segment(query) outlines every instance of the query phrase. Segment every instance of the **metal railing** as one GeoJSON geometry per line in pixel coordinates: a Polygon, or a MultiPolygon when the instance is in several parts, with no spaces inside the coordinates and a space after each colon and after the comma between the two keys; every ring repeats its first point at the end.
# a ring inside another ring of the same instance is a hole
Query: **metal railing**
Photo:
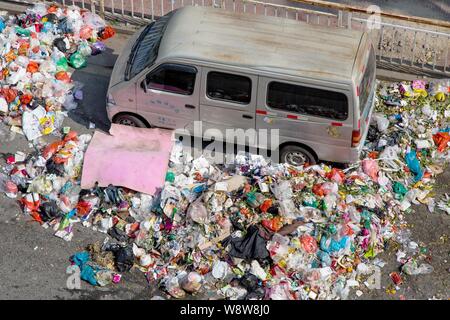
{"type": "MultiPolygon", "coordinates": [[[[64,5],[75,5],[95,12],[108,19],[115,19],[132,24],[143,25],[173,10],[187,5],[200,6],[210,6],[230,11],[281,17],[329,27],[340,27],[368,31],[374,42],[376,48],[378,62],[390,65],[395,65],[438,73],[446,76],[450,76],[450,28],[446,28],[445,22],[440,23],[444,26],[439,26],[439,21],[414,17],[398,16],[403,19],[390,18],[380,21],[379,28],[368,28],[370,15],[362,10],[322,1],[306,0],[297,0],[302,3],[314,3],[313,9],[288,6],[254,0],[59,0],[55,1],[64,5]],[[419,22],[423,22],[423,26],[417,27],[419,22]]],[[[15,1],[31,4],[32,0],[17,0],[15,1]]]]}

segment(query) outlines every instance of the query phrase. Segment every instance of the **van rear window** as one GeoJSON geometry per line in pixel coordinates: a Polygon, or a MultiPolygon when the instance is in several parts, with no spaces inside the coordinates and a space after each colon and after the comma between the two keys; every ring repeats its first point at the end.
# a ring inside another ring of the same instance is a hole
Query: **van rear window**
{"type": "Polygon", "coordinates": [[[268,86],[267,101],[268,106],[275,109],[314,116],[328,118],[338,120],[345,120],[348,116],[348,100],[346,94],[326,90],[278,82],[270,82],[268,86]]]}
{"type": "Polygon", "coordinates": [[[359,87],[360,93],[359,99],[360,107],[360,114],[363,114],[368,104],[368,100],[371,94],[371,90],[373,86],[374,77],[376,68],[375,55],[373,47],[370,52],[369,57],[364,75],[360,84],[360,89],[359,87]]]}

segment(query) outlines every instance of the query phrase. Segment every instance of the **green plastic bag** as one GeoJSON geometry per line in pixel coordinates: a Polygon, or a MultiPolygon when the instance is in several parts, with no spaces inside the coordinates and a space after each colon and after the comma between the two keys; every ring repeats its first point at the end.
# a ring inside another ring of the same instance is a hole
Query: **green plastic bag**
{"type": "Polygon", "coordinates": [[[403,198],[408,191],[404,185],[398,182],[395,182],[393,185],[393,190],[397,197],[403,198]]]}
{"type": "Polygon", "coordinates": [[[176,181],[175,180],[175,176],[174,173],[169,171],[169,172],[166,173],[165,181],[172,182],[176,181]]]}
{"type": "Polygon", "coordinates": [[[75,69],[78,69],[86,67],[87,63],[86,59],[81,53],[77,52],[73,53],[75,54],[72,54],[69,60],[69,65],[75,69]]]}
{"type": "Polygon", "coordinates": [[[62,57],[62,58],[58,60],[56,64],[57,70],[57,72],[62,71],[67,71],[69,67],[67,59],[64,57],[62,57]]]}
{"type": "Polygon", "coordinates": [[[30,30],[26,29],[16,26],[15,29],[16,33],[20,35],[26,36],[30,36],[31,33],[30,30]]]}

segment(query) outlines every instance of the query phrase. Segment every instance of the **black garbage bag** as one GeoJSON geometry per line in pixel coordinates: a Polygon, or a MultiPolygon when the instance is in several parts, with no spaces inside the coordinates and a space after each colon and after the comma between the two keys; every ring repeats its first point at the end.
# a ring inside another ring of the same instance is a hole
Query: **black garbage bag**
{"type": "Polygon", "coordinates": [[[245,273],[240,280],[240,284],[250,292],[256,290],[259,286],[259,279],[254,275],[249,273],[245,273]]]}
{"type": "Polygon", "coordinates": [[[104,199],[106,203],[120,204],[121,200],[118,188],[112,185],[109,185],[108,187],[104,189],[105,198],[104,199]]]}
{"type": "Polygon", "coordinates": [[[63,215],[62,211],[59,208],[56,202],[54,201],[50,201],[48,202],[42,203],[39,207],[39,214],[41,218],[44,222],[50,221],[54,219],[63,215]]]}
{"type": "Polygon", "coordinates": [[[66,41],[65,43],[64,38],[56,38],[53,42],[53,46],[58,48],[58,50],[64,53],[67,51],[66,41]]]}
{"type": "Polygon", "coordinates": [[[125,242],[129,239],[128,238],[127,234],[123,231],[115,227],[111,227],[107,232],[110,236],[120,242],[125,242]]]}
{"type": "Polygon", "coordinates": [[[130,270],[134,263],[134,256],[133,251],[131,245],[123,246],[117,243],[110,243],[103,245],[102,250],[106,251],[110,251],[114,254],[116,267],[119,272],[125,272],[130,270]]]}
{"type": "Polygon", "coordinates": [[[53,159],[49,159],[46,163],[46,168],[48,173],[53,174],[60,176],[64,176],[65,174],[64,168],[64,164],[56,164],[53,159]]]}
{"type": "Polygon", "coordinates": [[[32,101],[29,103],[28,108],[32,110],[36,109],[39,106],[45,106],[46,104],[45,99],[36,97],[34,97],[32,101]]]}
{"type": "Polygon", "coordinates": [[[231,236],[225,239],[222,243],[225,247],[229,245],[231,246],[229,253],[232,257],[235,257],[245,259],[265,259],[269,257],[269,253],[266,247],[266,240],[261,236],[260,231],[258,227],[252,224],[247,230],[246,235],[242,238],[231,238],[231,236]]]}

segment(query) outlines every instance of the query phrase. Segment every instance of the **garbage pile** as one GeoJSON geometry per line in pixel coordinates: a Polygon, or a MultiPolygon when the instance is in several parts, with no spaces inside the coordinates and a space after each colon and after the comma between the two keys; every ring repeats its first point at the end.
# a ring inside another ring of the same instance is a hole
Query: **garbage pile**
{"type": "Polygon", "coordinates": [[[54,227],[55,235],[69,241],[73,235],[73,224],[77,222],[110,236],[103,242],[90,245],[87,249],[72,256],[71,261],[80,267],[82,279],[99,286],[119,282],[122,273],[134,267],[143,271],[149,283],[157,285],[172,298],[183,298],[190,294],[213,299],[347,299],[352,288],[371,287],[369,276],[385,263],[377,257],[393,241],[399,244],[397,259],[402,266],[398,273],[390,274],[393,281],[400,285],[402,274],[415,275],[432,272],[434,268],[424,258],[419,244],[411,240],[411,235],[404,222],[405,215],[413,213],[412,204],[424,204],[433,212],[437,206],[432,195],[433,184],[450,160],[449,135],[450,116],[448,83],[415,81],[411,83],[379,83],[375,112],[360,162],[343,169],[324,164],[295,167],[285,164],[272,164],[257,155],[237,155],[233,165],[215,165],[203,157],[194,159],[178,144],[173,148],[164,186],[153,196],[116,186],[80,190],[80,175],[84,152],[91,137],[68,131],[60,141],[38,147],[35,153],[8,155],[8,163],[0,180],[0,191],[20,199],[25,212],[45,227],[54,227]]]}
{"type": "Polygon", "coordinates": [[[24,134],[29,141],[51,133],[60,128],[67,112],[76,108],[79,102],[83,100],[82,84],[71,79],[72,74],[71,70],[83,68],[87,65],[87,57],[105,52],[106,47],[103,41],[113,36],[115,32],[112,27],[107,25],[98,15],[74,6],[65,7],[58,4],[51,4],[37,3],[23,14],[0,17],[0,120],[9,125],[12,131],[24,134]]]}
{"type": "MultiPolygon", "coordinates": [[[[370,276],[385,263],[376,256],[394,242],[398,245],[397,259],[402,268],[390,275],[396,285],[401,285],[403,274],[416,275],[434,272],[422,247],[412,239],[404,220],[405,214],[413,213],[412,204],[424,204],[433,212],[436,205],[431,193],[436,176],[443,171],[450,158],[448,134],[450,116],[449,111],[448,84],[415,81],[411,83],[384,83],[380,84],[370,133],[360,162],[344,170],[324,164],[298,167],[267,163],[261,156],[239,155],[233,165],[217,166],[203,157],[192,159],[177,143],[172,153],[164,187],[154,197],[121,188],[109,187],[99,197],[99,209],[92,223],[93,227],[112,237],[95,246],[110,259],[96,259],[96,266],[118,272],[118,254],[110,251],[111,246],[133,253],[127,262],[145,272],[149,282],[157,285],[172,298],[183,298],[190,294],[213,299],[347,299],[352,288],[371,287],[370,276]]],[[[98,257],[98,252],[87,249],[92,256],[98,257]]]]}

